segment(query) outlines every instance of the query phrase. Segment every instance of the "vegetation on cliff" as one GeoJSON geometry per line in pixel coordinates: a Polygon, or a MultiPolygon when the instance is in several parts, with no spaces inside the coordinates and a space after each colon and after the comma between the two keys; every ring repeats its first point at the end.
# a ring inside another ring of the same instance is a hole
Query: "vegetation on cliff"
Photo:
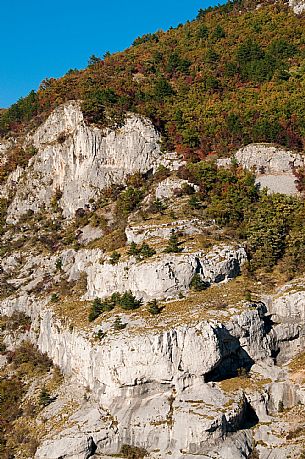
{"type": "Polygon", "coordinates": [[[129,49],[112,55],[106,54],[103,59],[91,58],[88,66],[84,71],[71,70],[61,79],[44,80],[37,92],[32,92],[7,110],[0,113],[0,132],[3,136],[11,131],[18,132],[24,128],[41,122],[51,110],[69,99],[82,99],[87,121],[103,125],[120,123],[126,111],[133,111],[150,117],[163,134],[165,148],[174,149],[188,157],[196,156],[202,158],[213,152],[224,154],[250,142],[276,142],[290,147],[303,149],[305,137],[304,111],[305,81],[305,17],[295,15],[285,2],[263,1],[257,9],[256,2],[244,0],[233,0],[222,6],[200,10],[196,19],[165,32],[160,31],[137,38],[129,49]]]}

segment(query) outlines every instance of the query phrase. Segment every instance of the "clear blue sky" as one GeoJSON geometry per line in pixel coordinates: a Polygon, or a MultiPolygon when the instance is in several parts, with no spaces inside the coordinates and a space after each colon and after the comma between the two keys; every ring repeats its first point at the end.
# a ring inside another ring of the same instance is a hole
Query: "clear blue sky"
{"type": "Polygon", "coordinates": [[[160,29],[166,30],[195,17],[199,9],[224,2],[224,0],[156,0],[148,2],[144,0],[83,0],[1,0],[0,57],[0,107],[7,107],[32,90],[36,90],[43,79],[62,76],[71,68],[84,68],[91,54],[102,56],[105,51],[115,52],[127,48],[136,37],[160,29]]]}

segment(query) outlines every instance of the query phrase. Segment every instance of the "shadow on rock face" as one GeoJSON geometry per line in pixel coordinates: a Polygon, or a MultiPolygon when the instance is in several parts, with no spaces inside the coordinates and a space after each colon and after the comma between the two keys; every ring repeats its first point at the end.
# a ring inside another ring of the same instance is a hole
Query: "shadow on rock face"
{"type": "Polygon", "coordinates": [[[240,375],[240,372],[249,372],[249,371],[254,363],[254,361],[245,350],[241,347],[238,339],[230,334],[229,331],[224,328],[221,329],[217,330],[216,334],[217,333],[221,335],[219,338],[223,345],[229,348],[226,356],[218,364],[215,368],[205,375],[204,380],[206,382],[213,382],[220,381],[240,375]]]}
{"type": "Polygon", "coordinates": [[[96,451],[97,447],[96,443],[94,442],[93,437],[89,436],[87,440],[87,450],[85,454],[84,459],[88,459],[94,455],[96,451]]]}

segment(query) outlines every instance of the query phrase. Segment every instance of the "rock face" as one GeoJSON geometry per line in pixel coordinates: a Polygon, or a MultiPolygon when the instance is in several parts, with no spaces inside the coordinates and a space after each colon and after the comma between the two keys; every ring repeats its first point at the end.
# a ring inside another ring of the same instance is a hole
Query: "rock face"
{"type": "MultiPolygon", "coordinates": [[[[245,392],[238,390],[234,393],[225,393],[216,382],[226,377],[241,367],[251,367],[254,362],[272,370],[272,355],[274,347],[282,343],[275,343],[267,321],[269,312],[263,303],[253,306],[252,310],[233,316],[226,325],[216,321],[204,321],[162,330],[130,333],[128,329],[105,337],[102,342],[94,342],[86,333],[68,329],[42,304],[38,304],[35,297],[25,296],[16,300],[2,302],[1,309],[5,312],[14,309],[30,311],[34,320],[39,320],[39,333],[38,342],[40,349],[48,354],[64,373],[76,375],[78,383],[89,387],[100,409],[90,408],[85,404],[71,419],[72,425],[53,438],[45,441],[35,454],[37,459],[56,459],[60,456],[82,459],[88,448],[84,435],[90,433],[98,447],[97,452],[107,454],[116,453],[124,443],[136,445],[161,454],[152,457],[162,457],[170,452],[173,458],[186,458],[192,456],[235,459],[248,458],[253,448],[250,431],[243,430],[255,420],[253,407],[256,411],[256,420],[271,421],[270,414],[277,411],[281,403],[286,408],[302,403],[300,395],[293,385],[279,381],[279,373],[275,372],[275,382],[267,381],[267,386],[245,392]]],[[[260,426],[256,438],[263,438],[268,445],[260,426]]]]}
{"type": "Polygon", "coordinates": [[[289,0],[289,5],[293,10],[295,14],[301,14],[305,9],[305,2],[302,0],[289,0]]]}
{"type": "MultiPolygon", "coordinates": [[[[253,431],[248,429],[259,421],[270,422],[281,406],[288,409],[305,401],[305,395],[298,386],[287,382],[287,375],[274,364],[274,355],[277,362],[285,362],[304,348],[304,291],[289,286],[274,297],[266,298],[265,303],[253,303],[244,311],[237,311],[224,322],[217,320],[200,320],[181,325],[154,328],[128,327],[118,333],[108,329],[106,336],[100,340],[86,330],[71,329],[52,312],[47,299],[38,300],[34,293],[28,293],[29,285],[37,280],[22,277],[36,265],[36,274],[43,277],[48,272],[56,278],[55,257],[31,260],[20,270],[18,257],[8,257],[1,266],[6,273],[18,271],[20,285],[19,296],[6,299],[0,303],[1,313],[10,314],[15,310],[24,311],[33,318],[31,336],[42,351],[47,353],[66,375],[75,375],[78,384],[90,389],[92,403],[83,402],[60,433],[45,439],[35,455],[36,459],[56,459],[61,456],[73,459],[83,459],[88,452],[88,438],[92,435],[98,454],[116,454],[124,443],[146,448],[154,458],[164,458],[167,453],[178,459],[191,457],[241,459],[249,458],[253,447],[252,431],[257,441],[262,440],[261,457],[267,457],[272,448],[263,424],[253,431]],[[240,368],[252,369],[261,374],[257,387],[226,393],[219,382],[236,374],[240,368]]],[[[173,265],[180,283],[184,264],[193,267],[196,256],[205,270],[202,275],[215,277],[219,271],[229,277],[234,275],[234,260],[243,261],[243,252],[223,247],[206,255],[177,254],[171,257],[180,257],[182,266],[176,261],[173,265]]],[[[101,250],[67,250],[61,254],[63,271],[72,279],[84,270],[88,273],[88,292],[90,292],[90,269],[95,273],[101,250]]],[[[150,290],[146,287],[148,295],[154,296],[156,287],[151,280],[153,271],[163,272],[160,260],[146,262],[149,271],[150,290]]],[[[281,458],[288,451],[278,442],[276,446],[281,458]]],[[[165,283],[157,282],[164,288],[162,296],[166,296],[170,275],[165,283]]],[[[110,264],[100,265],[108,270],[106,279],[111,279],[110,264]]],[[[99,294],[106,288],[101,280],[99,294]]],[[[125,271],[122,262],[117,272],[125,271]]],[[[142,277],[141,263],[137,266],[142,277]]],[[[111,292],[117,287],[112,285],[111,292]]]]}
{"type": "MultiPolygon", "coordinates": [[[[100,452],[115,453],[123,443],[136,444],[150,450],[160,450],[161,454],[172,451],[173,457],[184,457],[188,454],[205,454],[216,443],[227,437],[230,432],[237,432],[248,416],[247,400],[241,392],[234,398],[225,394],[211,382],[213,374],[221,375],[225,365],[232,367],[252,359],[241,347],[238,336],[233,336],[225,326],[218,322],[205,322],[157,332],[138,333],[130,335],[128,331],[105,338],[102,344],[93,344],[86,334],[66,330],[50,311],[38,305],[34,297],[23,297],[16,302],[14,307],[32,310],[32,315],[39,314],[40,331],[38,341],[40,349],[48,354],[66,374],[76,373],[78,382],[89,387],[98,399],[102,416],[101,422],[95,436],[100,452]],[[104,421],[111,415],[112,427],[104,421]],[[224,415],[221,409],[224,405],[228,407],[224,415]]],[[[52,459],[65,454],[69,457],[81,457],[81,449],[86,446],[77,433],[71,438],[71,428],[55,439],[47,442],[38,450],[36,457],[52,459]]],[[[261,319],[254,313],[248,318],[249,324],[261,319]]],[[[236,458],[245,456],[237,453],[238,449],[231,438],[231,447],[236,453],[236,458]]],[[[261,326],[260,342],[264,340],[265,330],[261,326]]],[[[8,309],[14,305],[7,302],[1,306],[8,309]]],[[[250,451],[246,441],[241,448],[250,451]]],[[[215,457],[220,457],[215,449],[215,457]]]]}
{"type": "Polygon", "coordinates": [[[276,339],[276,341],[280,343],[280,351],[277,357],[278,364],[286,361],[301,350],[305,348],[305,291],[291,291],[285,292],[279,295],[270,302],[269,309],[274,326],[274,332],[276,339]]]}
{"type": "Polygon", "coordinates": [[[154,260],[147,262],[136,263],[134,259],[127,262],[120,263],[116,265],[95,263],[86,268],[88,287],[87,298],[110,296],[115,291],[122,293],[130,289],[137,297],[141,297],[145,300],[153,299],[176,298],[178,294],[187,292],[191,281],[195,273],[199,274],[204,282],[211,283],[225,281],[236,276],[240,271],[240,267],[246,260],[246,254],[244,248],[236,249],[225,247],[216,247],[207,254],[202,253],[161,255],[154,260]]]}
{"type": "Polygon", "coordinates": [[[191,219],[183,220],[176,220],[175,222],[155,224],[151,225],[130,226],[126,227],[125,232],[127,240],[127,243],[135,242],[137,244],[141,243],[146,240],[153,239],[158,239],[163,240],[168,239],[173,231],[181,233],[184,235],[189,235],[200,234],[205,229],[211,227],[212,222],[203,222],[196,218],[191,219]]]}
{"type": "Polygon", "coordinates": [[[244,168],[254,170],[257,177],[257,183],[259,183],[262,188],[267,187],[271,192],[275,192],[292,195],[297,193],[295,182],[296,179],[293,173],[293,168],[304,167],[304,157],[297,153],[292,152],[281,147],[265,144],[251,144],[235,152],[235,157],[238,163],[242,165],[244,168]]]}
{"type": "Polygon", "coordinates": [[[235,152],[235,157],[239,164],[248,169],[254,168],[258,174],[276,174],[291,173],[292,168],[295,168],[304,166],[304,160],[302,156],[280,147],[266,144],[251,144],[235,152]]]}
{"type": "Polygon", "coordinates": [[[175,178],[167,178],[159,184],[158,184],[155,195],[157,200],[158,199],[168,199],[174,196],[176,192],[182,191],[184,186],[190,186],[196,191],[200,190],[198,186],[192,184],[186,180],[175,178]]]}
{"type": "Polygon", "coordinates": [[[30,209],[36,212],[44,206],[48,207],[53,196],[57,193],[58,205],[62,208],[64,217],[72,217],[77,209],[85,206],[92,199],[96,199],[99,195],[100,190],[114,183],[120,183],[129,174],[139,171],[143,173],[154,168],[161,158],[159,143],[160,138],[153,126],[149,121],[132,114],[128,115],[124,124],[121,128],[114,131],[107,130],[103,131],[95,127],[86,125],[78,102],[71,101],[65,104],[54,111],[46,121],[27,141],[33,144],[38,149],[38,153],[30,162],[28,167],[19,179],[17,192],[10,206],[8,214],[8,221],[13,222],[30,209]]]}
{"type": "MultiPolygon", "coordinates": [[[[74,392],[73,379],[78,385],[77,401],[68,414],[61,410],[60,395],[42,411],[41,420],[49,420],[56,409],[60,420],[60,429],[49,430],[35,454],[35,459],[84,459],[96,455],[117,455],[123,444],[144,448],[152,459],[171,457],[175,459],[248,459],[259,454],[260,459],[273,457],[297,459],[301,454],[300,447],[291,441],[288,446],[280,436],[288,427],[283,414],[277,419],[278,411],[300,408],[305,401],[305,390],[288,368],[289,360],[305,350],[305,303],[304,280],[287,286],[274,295],[249,304],[244,299],[244,286],[237,281],[222,297],[218,283],[231,281],[238,275],[247,257],[243,247],[215,233],[213,241],[227,241],[208,250],[198,249],[201,238],[187,236],[212,234],[215,227],[214,223],[181,215],[179,220],[157,225],[142,224],[126,227],[127,243],[148,241],[157,250],[153,256],[141,261],[127,254],[126,247],[119,247],[121,258],[113,266],[109,253],[97,247],[104,230],[87,223],[73,234],[78,238],[71,243],[65,239],[51,253],[36,242],[50,233],[33,218],[16,225],[16,235],[11,226],[2,238],[8,251],[0,263],[0,287],[5,286],[0,302],[0,313],[9,316],[16,310],[31,316],[32,324],[21,336],[31,340],[59,366],[65,376],[65,393],[74,392]],[[118,307],[89,323],[88,314],[92,300],[128,290],[145,301],[157,299],[164,309],[159,315],[150,315],[145,304],[136,311],[123,311],[118,307]],[[164,253],[164,244],[173,230],[183,233],[182,252],[164,253]],[[196,273],[209,290],[190,292],[190,283],[196,273]],[[38,228],[38,235],[27,244],[21,244],[34,228],[38,228]],[[115,328],[116,319],[124,320],[124,328],[115,328]],[[267,430],[270,422],[278,434],[267,430]]],[[[183,162],[176,154],[161,155],[158,135],[150,122],[130,114],[121,129],[104,131],[85,124],[78,102],[70,102],[56,109],[44,124],[25,140],[39,149],[26,170],[19,168],[13,172],[2,190],[4,196],[13,191],[15,195],[9,209],[8,221],[13,222],[30,209],[36,212],[49,205],[55,194],[65,217],[71,218],[78,208],[85,207],[107,186],[125,181],[126,175],[138,171],[147,172],[162,164],[174,172],[183,162]]],[[[291,170],[304,164],[301,156],[270,145],[251,145],[237,152],[236,159],[246,168],[255,168],[260,182],[268,177],[293,179],[291,170]]],[[[174,200],[175,190],[187,183],[172,177],[159,184],[155,198],[174,200]]],[[[5,344],[13,351],[21,338],[6,338],[5,344]]],[[[128,222],[142,222],[135,211],[128,222]]],[[[6,146],[0,147],[0,160],[5,157],[6,146]]]]}

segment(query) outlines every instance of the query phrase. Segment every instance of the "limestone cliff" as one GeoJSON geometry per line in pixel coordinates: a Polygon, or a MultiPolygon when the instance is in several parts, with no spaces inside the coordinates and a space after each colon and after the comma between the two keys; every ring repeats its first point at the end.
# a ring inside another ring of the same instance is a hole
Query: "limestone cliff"
{"type": "Polygon", "coordinates": [[[128,115],[124,125],[114,131],[104,130],[86,125],[78,102],[71,101],[55,110],[43,124],[31,135],[27,136],[26,143],[34,145],[38,152],[30,162],[28,168],[11,179],[18,182],[17,192],[9,208],[8,215],[8,222],[14,222],[29,210],[36,212],[44,207],[49,207],[52,197],[57,196],[58,204],[62,209],[64,217],[73,217],[77,209],[88,206],[92,199],[98,198],[101,190],[115,183],[121,183],[127,175],[138,171],[144,173],[154,169],[161,158],[159,142],[160,138],[151,122],[133,114],[128,115]]]}
{"type": "MultiPolygon", "coordinates": [[[[251,271],[247,243],[235,228],[223,226],[206,211],[205,183],[197,184],[178,176],[186,171],[185,162],[174,153],[161,153],[158,134],[151,122],[130,113],[120,129],[103,131],[84,122],[79,103],[72,101],[56,109],[40,127],[22,139],[25,145],[33,144],[37,151],[27,166],[12,172],[2,190],[2,196],[9,200],[7,222],[3,222],[0,274],[1,352],[0,366],[6,377],[15,371],[12,361],[21,341],[30,340],[58,366],[65,378],[48,397],[37,397],[37,387],[44,389],[48,374],[30,385],[22,401],[22,417],[14,421],[13,432],[25,432],[27,403],[31,402],[32,424],[36,436],[35,453],[25,453],[19,448],[18,457],[83,459],[87,457],[120,457],[123,445],[151,458],[189,459],[195,457],[206,459],[299,458],[302,452],[305,395],[302,362],[305,345],[305,310],[304,277],[279,283],[283,268],[273,280],[269,272],[251,271]],[[141,190],[140,200],[121,208],[117,205],[118,195],[110,193],[99,202],[102,190],[114,184],[122,185],[123,192],[126,177],[136,172],[132,184],[141,190]],[[138,301],[123,305],[111,303],[112,296],[127,293],[138,301]],[[99,313],[91,320],[89,312],[96,306],[99,313]],[[74,219],[75,211],[80,208],[82,212],[74,219]],[[55,195],[56,209],[51,207],[55,195]]],[[[303,166],[302,156],[270,145],[257,144],[244,147],[235,154],[240,166],[275,176],[292,174],[290,168],[303,166]]],[[[2,161],[10,144],[2,143],[0,152],[2,161]]],[[[26,385],[26,367],[22,367],[21,382],[26,385]]]]}

